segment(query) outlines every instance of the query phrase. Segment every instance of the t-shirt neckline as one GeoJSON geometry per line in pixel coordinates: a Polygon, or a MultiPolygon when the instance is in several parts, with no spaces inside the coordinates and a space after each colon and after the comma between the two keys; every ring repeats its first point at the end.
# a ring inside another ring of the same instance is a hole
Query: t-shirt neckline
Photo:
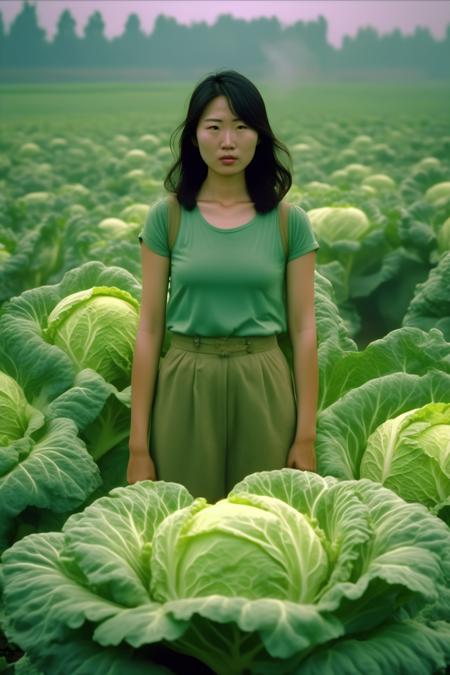
{"type": "Polygon", "coordinates": [[[236,231],[244,229],[253,224],[253,222],[257,219],[258,215],[258,211],[253,218],[249,221],[241,225],[230,228],[221,228],[213,225],[206,220],[197,204],[196,204],[195,208],[197,212],[203,223],[207,225],[210,228],[217,232],[224,233],[236,231]]]}

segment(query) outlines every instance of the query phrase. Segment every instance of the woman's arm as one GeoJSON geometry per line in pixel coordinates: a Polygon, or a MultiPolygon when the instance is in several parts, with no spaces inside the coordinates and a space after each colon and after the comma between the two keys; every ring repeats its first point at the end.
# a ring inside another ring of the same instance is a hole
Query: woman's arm
{"type": "Polygon", "coordinates": [[[161,349],[163,343],[165,331],[165,319],[169,266],[169,258],[154,253],[142,242],[141,247],[142,275],[142,291],[139,322],[133,359],[131,382],[131,424],[129,446],[131,456],[144,453],[148,455],[149,419],[152,405],[161,349]]]}
{"type": "Polygon", "coordinates": [[[296,446],[295,450],[300,460],[300,454],[310,469],[315,469],[315,461],[314,442],[316,435],[316,416],[318,396],[318,366],[316,324],[314,306],[314,282],[315,250],[289,262],[287,266],[287,304],[289,335],[292,343],[297,403],[297,425],[294,443],[296,446]]]}

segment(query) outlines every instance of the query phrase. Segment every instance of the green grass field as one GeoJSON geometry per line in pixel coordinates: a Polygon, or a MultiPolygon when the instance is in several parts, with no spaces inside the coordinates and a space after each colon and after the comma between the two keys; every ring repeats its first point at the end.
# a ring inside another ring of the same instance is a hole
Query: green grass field
{"type": "MultiPolygon", "coordinates": [[[[67,122],[76,123],[82,127],[93,126],[101,120],[122,117],[124,125],[141,121],[153,124],[175,122],[181,118],[186,109],[189,97],[196,82],[162,84],[84,83],[29,85],[0,85],[0,117],[2,124],[15,126],[32,121],[55,125],[55,129],[64,128],[67,122]]],[[[318,121],[339,119],[352,120],[367,118],[425,121],[431,119],[444,121],[450,119],[450,84],[435,83],[415,85],[405,84],[358,84],[300,85],[295,89],[287,89],[255,82],[264,97],[270,120],[276,125],[281,124],[287,116],[307,121],[318,121]]]]}

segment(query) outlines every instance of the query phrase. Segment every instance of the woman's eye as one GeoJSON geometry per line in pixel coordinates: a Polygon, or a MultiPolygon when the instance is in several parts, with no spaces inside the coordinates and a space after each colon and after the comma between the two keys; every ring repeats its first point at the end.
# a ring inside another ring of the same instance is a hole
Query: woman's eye
{"type": "MultiPolygon", "coordinates": [[[[207,127],[207,129],[217,129],[218,127],[217,125],[214,125],[207,127]]],[[[239,125],[239,127],[246,128],[248,127],[245,125],[239,125]]]]}

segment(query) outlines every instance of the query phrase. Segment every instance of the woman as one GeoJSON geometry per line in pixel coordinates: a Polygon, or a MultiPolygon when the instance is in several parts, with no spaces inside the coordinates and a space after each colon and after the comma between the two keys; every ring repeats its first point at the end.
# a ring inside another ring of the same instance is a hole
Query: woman
{"type": "Polygon", "coordinates": [[[150,478],[183,483],[194,497],[202,496],[212,503],[225,496],[237,482],[252,472],[287,467],[315,471],[316,465],[314,446],[318,383],[316,334],[314,310],[314,273],[316,242],[304,210],[291,204],[289,211],[289,261],[286,265],[279,232],[277,206],[292,184],[291,173],[277,160],[275,147],[289,155],[289,151],[272,133],[261,93],[248,79],[231,69],[207,76],[193,91],[185,121],[177,128],[182,130],[179,155],[164,181],[165,189],[176,194],[181,207],[181,223],[172,253],[170,299],[166,309],[170,256],[167,240],[167,199],[161,200],[151,207],[141,235],[142,277],[142,303],[132,371],[130,454],[127,475],[128,483],[150,478]],[[288,328],[294,355],[295,392],[288,364],[275,336],[288,328]],[[171,347],[158,365],[166,328],[171,332],[171,347]],[[286,273],[287,299],[283,300],[283,282],[286,273]]]}

